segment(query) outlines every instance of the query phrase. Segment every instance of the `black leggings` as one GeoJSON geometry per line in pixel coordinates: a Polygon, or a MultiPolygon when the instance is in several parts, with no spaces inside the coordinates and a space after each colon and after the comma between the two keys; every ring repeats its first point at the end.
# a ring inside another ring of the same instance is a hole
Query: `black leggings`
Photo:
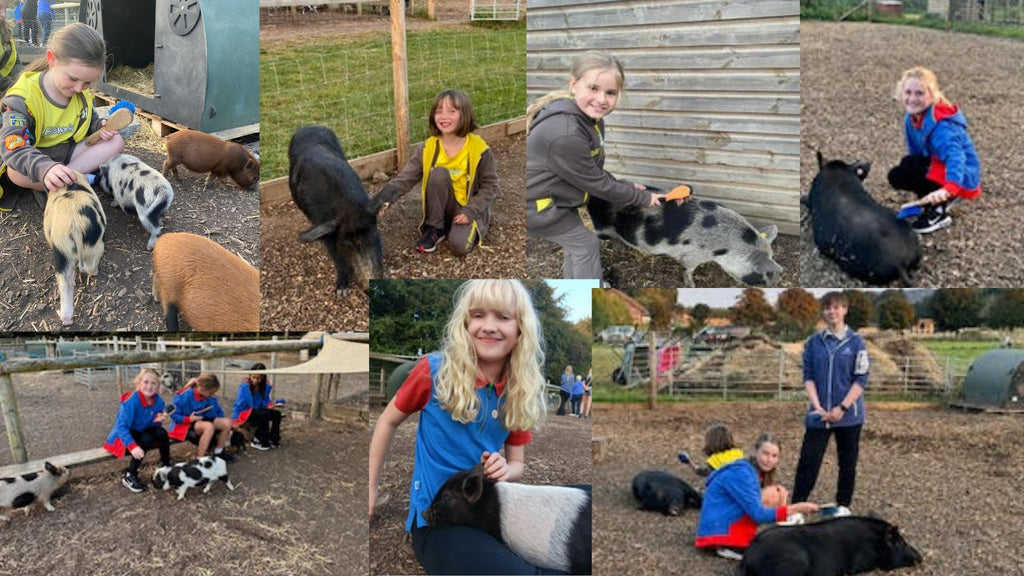
{"type": "Polygon", "coordinates": [[[794,488],[792,496],[793,503],[806,501],[814,487],[819,473],[822,460],[826,451],[829,437],[834,433],[836,440],[836,447],[838,462],[838,479],[836,495],[837,505],[849,507],[854,493],[857,463],[859,454],[859,442],[862,425],[845,427],[821,428],[806,428],[797,468],[794,488]]]}
{"type": "Polygon", "coordinates": [[[559,392],[561,401],[556,413],[558,415],[565,415],[565,408],[566,404],[570,399],[571,395],[569,392],[561,391],[559,392]]]}
{"type": "Polygon", "coordinates": [[[928,156],[913,155],[903,156],[899,165],[891,169],[888,174],[888,180],[893,189],[912,191],[919,199],[943,186],[926,178],[932,161],[928,156]]]}
{"type": "Polygon", "coordinates": [[[248,419],[255,427],[254,437],[262,444],[275,443],[280,443],[280,428],[282,416],[279,410],[263,409],[253,410],[248,419]]]}
{"type": "MultiPolygon", "coordinates": [[[[130,430],[131,435],[136,444],[146,452],[154,448],[159,448],[160,458],[162,466],[170,466],[170,441],[166,430],[161,426],[151,426],[141,430],[130,430]]],[[[136,475],[143,459],[130,458],[129,469],[131,474],[136,475]]]]}

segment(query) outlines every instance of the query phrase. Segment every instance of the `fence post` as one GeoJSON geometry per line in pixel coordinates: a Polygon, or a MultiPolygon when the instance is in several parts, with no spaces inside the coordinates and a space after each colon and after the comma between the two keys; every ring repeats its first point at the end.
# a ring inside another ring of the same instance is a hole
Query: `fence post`
{"type": "Polygon", "coordinates": [[[780,348],[778,352],[779,356],[778,383],[778,394],[777,399],[782,401],[783,395],[784,367],[785,357],[784,351],[780,348]]]}
{"type": "Polygon", "coordinates": [[[310,410],[310,418],[313,420],[319,420],[321,416],[321,391],[322,391],[324,375],[322,374],[318,374],[312,398],[310,410]]]}
{"type": "Polygon", "coordinates": [[[648,408],[652,410],[656,408],[656,396],[657,388],[656,384],[657,374],[657,360],[656,337],[655,331],[652,329],[650,332],[649,355],[648,359],[649,367],[649,377],[650,381],[649,390],[648,408]]]}
{"type": "MultiPolygon", "coordinates": [[[[276,369],[278,365],[278,352],[271,352],[270,369],[276,369]]],[[[277,342],[279,337],[275,334],[272,338],[272,342],[277,342]]]]}
{"type": "Polygon", "coordinates": [[[405,10],[404,2],[400,0],[390,0],[390,15],[392,50],[392,64],[394,91],[397,165],[400,171],[408,161],[410,144],[409,125],[408,88],[405,10]]]}
{"type": "Polygon", "coordinates": [[[2,409],[13,462],[18,465],[28,461],[21,419],[19,414],[11,374],[0,374],[0,409],[2,409]]]}
{"type": "Polygon", "coordinates": [[[903,384],[903,393],[905,397],[908,393],[909,374],[910,368],[910,358],[908,355],[905,359],[904,367],[903,384]]]}

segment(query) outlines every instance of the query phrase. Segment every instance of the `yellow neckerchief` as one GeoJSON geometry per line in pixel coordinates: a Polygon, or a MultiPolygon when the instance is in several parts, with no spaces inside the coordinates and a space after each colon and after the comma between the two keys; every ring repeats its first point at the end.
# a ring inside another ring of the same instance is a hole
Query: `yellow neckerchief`
{"type": "Polygon", "coordinates": [[[90,90],[85,90],[78,96],[73,96],[67,105],[62,108],[51,102],[44,93],[44,89],[41,83],[43,72],[27,72],[22,74],[16,83],[7,91],[7,95],[16,95],[24,98],[28,112],[34,119],[34,146],[38,148],[48,148],[70,140],[80,142],[87,136],[90,126],[89,120],[93,104],[93,97],[90,90]]]}
{"type": "Polygon", "coordinates": [[[708,457],[706,462],[711,468],[716,470],[732,462],[743,458],[743,451],[737,448],[733,448],[725,451],[715,453],[708,457]]]}
{"type": "Polygon", "coordinates": [[[6,60],[0,60],[0,76],[8,77],[16,64],[18,60],[17,52],[13,36],[4,47],[4,55],[6,56],[6,60]]]}
{"type": "MultiPolygon", "coordinates": [[[[461,163],[465,158],[465,169],[457,169],[458,177],[453,173],[452,181],[456,199],[462,207],[468,203],[479,163],[483,153],[489,148],[486,142],[476,134],[471,133],[466,136],[466,141],[461,151],[453,158],[461,163]]],[[[439,166],[448,168],[451,174],[453,167],[439,164],[439,159],[443,153],[440,137],[432,135],[425,143],[423,153],[423,177],[421,191],[424,215],[426,211],[426,190],[427,178],[432,168],[439,166]]]]}

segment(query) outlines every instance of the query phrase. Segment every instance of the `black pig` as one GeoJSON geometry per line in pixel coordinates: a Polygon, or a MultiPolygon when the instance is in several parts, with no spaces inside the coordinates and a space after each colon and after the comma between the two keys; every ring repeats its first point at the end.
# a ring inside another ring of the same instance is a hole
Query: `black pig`
{"type": "Polygon", "coordinates": [[[322,241],[336,268],[335,290],[338,296],[346,296],[354,280],[362,290],[368,291],[370,278],[382,278],[383,272],[381,240],[377,227],[378,202],[371,200],[358,176],[348,163],[338,139],[331,130],[323,126],[302,126],[293,134],[289,147],[289,183],[292,199],[313,226],[299,235],[300,242],[308,242],[318,239],[322,241]]]}
{"type": "Polygon", "coordinates": [[[552,486],[533,486],[510,482],[494,482],[484,476],[482,467],[478,465],[471,469],[456,473],[441,487],[430,506],[422,515],[430,526],[469,526],[486,532],[504,543],[516,554],[534,566],[576,574],[591,574],[591,494],[585,490],[570,487],[552,486]]]}
{"type": "Polygon", "coordinates": [[[744,554],[738,573],[742,576],[839,576],[869,572],[876,569],[887,570],[917,565],[922,562],[922,555],[902,538],[897,527],[882,520],[868,517],[844,517],[806,525],[772,527],[758,534],[744,554]]]}
{"type": "Polygon", "coordinates": [[[667,472],[650,470],[638,473],[632,480],[632,492],[634,496],[641,504],[641,509],[658,511],[665,515],[677,516],[686,508],[700,509],[702,502],[702,496],[694,489],[681,479],[667,472]]]}
{"type": "Polygon", "coordinates": [[[802,198],[811,219],[815,244],[822,253],[833,260],[849,275],[873,284],[887,284],[898,278],[904,285],[910,285],[909,272],[920,264],[921,249],[918,237],[906,221],[895,219],[894,212],[875,201],[864,187],[862,182],[869,172],[870,163],[860,162],[850,165],[838,160],[826,161],[818,152],[819,171],[813,182],[808,197],[802,198]]]}

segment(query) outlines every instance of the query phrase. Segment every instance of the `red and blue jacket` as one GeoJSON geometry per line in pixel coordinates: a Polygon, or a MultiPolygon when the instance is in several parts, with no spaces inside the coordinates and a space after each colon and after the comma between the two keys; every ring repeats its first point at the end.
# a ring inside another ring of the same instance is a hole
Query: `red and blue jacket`
{"type": "Polygon", "coordinates": [[[926,178],[942,186],[953,195],[967,199],[973,199],[980,195],[980,164],[976,149],[967,132],[967,120],[956,105],[939,102],[935,104],[918,116],[905,115],[905,126],[908,154],[930,157],[930,165],[926,178]]]}
{"type": "Polygon", "coordinates": [[[120,459],[128,452],[138,446],[131,434],[131,430],[140,431],[155,425],[154,418],[163,411],[165,404],[164,400],[158,395],[154,395],[152,399],[148,400],[136,390],[122,395],[121,402],[114,425],[103,446],[108,451],[120,459]]]}
{"type": "Polygon", "coordinates": [[[787,507],[765,508],[761,500],[761,489],[755,468],[740,453],[740,458],[715,469],[708,477],[696,535],[695,547],[700,548],[716,547],[747,548],[756,534],[758,524],[784,520],[787,516],[787,507]]]}
{"type": "Polygon", "coordinates": [[[195,421],[200,421],[205,418],[218,418],[226,416],[215,396],[205,398],[201,396],[197,387],[191,386],[179,391],[173,400],[176,410],[171,416],[173,426],[168,434],[169,438],[184,442],[191,424],[195,421]],[[190,415],[199,411],[204,411],[193,420],[190,415]]]}
{"type": "Polygon", "coordinates": [[[243,425],[249,418],[253,410],[272,407],[273,403],[271,399],[272,384],[268,381],[265,386],[263,395],[258,395],[256,389],[251,386],[250,380],[247,377],[240,385],[238,391],[233,407],[232,423],[236,426],[243,425]]]}

